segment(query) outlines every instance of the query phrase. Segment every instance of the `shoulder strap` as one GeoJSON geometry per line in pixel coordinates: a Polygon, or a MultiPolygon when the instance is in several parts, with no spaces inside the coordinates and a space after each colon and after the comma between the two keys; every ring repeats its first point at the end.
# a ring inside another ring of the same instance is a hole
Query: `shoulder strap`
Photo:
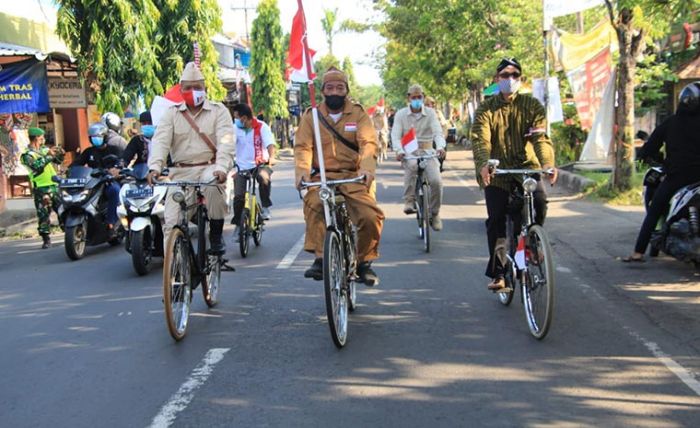
{"type": "Polygon", "coordinates": [[[359,153],[359,147],[345,138],[333,127],[328,123],[320,112],[319,112],[318,116],[323,125],[342,143],[347,147],[356,152],[359,153]]]}
{"type": "Polygon", "coordinates": [[[217,152],[216,147],[209,137],[201,131],[196,123],[192,117],[187,110],[183,110],[185,111],[181,111],[184,117],[192,128],[200,137],[214,153],[215,156],[217,152]]]}

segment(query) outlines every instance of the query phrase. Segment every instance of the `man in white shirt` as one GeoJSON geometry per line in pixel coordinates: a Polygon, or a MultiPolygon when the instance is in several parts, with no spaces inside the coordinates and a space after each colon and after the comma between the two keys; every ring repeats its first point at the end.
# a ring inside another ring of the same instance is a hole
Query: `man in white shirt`
{"type": "MultiPolygon", "coordinates": [[[[405,155],[419,156],[425,154],[434,154],[436,149],[438,157],[444,157],[446,144],[442,128],[435,110],[424,105],[424,93],[422,87],[418,84],[410,86],[407,94],[409,105],[396,113],[391,133],[392,145],[393,149],[397,154],[397,160],[401,162],[405,170],[404,183],[404,213],[413,215],[416,211],[415,202],[415,185],[418,168],[417,160],[404,160],[405,155]],[[419,148],[412,153],[406,153],[401,143],[402,139],[413,127],[419,148]],[[432,147],[435,142],[435,149],[432,147]]],[[[433,230],[438,231],[442,229],[442,223],[439,215],[442,197],[442,184],[438,159],[428,159],[424,173],[431,187],[431,202],[432,225],[433,230]]]]}
{"type": "MultiPolygon", "coordinates": [[[[259,166],[257,177],[258,185],[258,193],[262,207],[261,214],[265,220],[270,220],[270,212],[269,208],[272,204],[271,197],[271,175],[273,171],[270,167],[274,164],[275,144],[273,134],[269,125],[253,117],[250,107],[246,104],[238,104],[233,107],[234,120],[236,131],[237,142],[236,151],[236,165],[239,171],[251,170],[259,166]]],[[[245,202],[246,179],[237,173],[234,179],[234,215],[231,222],[238,227],[245,202]]]]}

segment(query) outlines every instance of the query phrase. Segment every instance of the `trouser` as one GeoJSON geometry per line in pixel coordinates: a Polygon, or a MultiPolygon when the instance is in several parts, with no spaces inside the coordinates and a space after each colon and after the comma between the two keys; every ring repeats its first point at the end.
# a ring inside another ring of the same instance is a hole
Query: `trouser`
{"type": "MultiPolygon", "coordinates": [[[[258,171],[257,180],[258,185],[257,192],[261,202],[262,207],[267,208],[272,206],[271,195],[271,176],[273,172],[269,167],[260,167],[258,171]]],[[[247,178],[238,173],[234,180],[234,199],[233,210],[234,208],[233,224],[238,225],[240,221],[240,217],[245,204],[245,198],[247,178]]]]}
{"type": "MultiPolygon", "coordinates": [[[[208,212],[208,216],[210,220],[223,220],[227,213],[227,207],[224,195],[225,195],[224,186],[220,184],[213,186],[204,186],[201,188],[206,201],[206,205],[208,212]]],[[[183,180],[192,181],[209,182],[214,179],[213,173],[216,169],[216,165],[210,165],[209,166],[178,168],[173,166],[169,176],[170,180],[175,181],[183,180]]],[[[165,224],[163,228],[164,238],[165,243],[167,243],[168,236],[174,225],[178,224],[180,212],[180,207],[178,203],[172,200],[172,194],[177,191],[181,191],[181,188],[169,187],[165,205],[165,224]]],[[[186,196],[186,202],[188,206],[193,205],[195,201],[195,194],[192,188],[188,188],[186,196]]],[[[194,206],[187,214],[190,219],[194,213],[194,206]]]]}
{"type": "MultiPolygon", "coordinates": [[[[431,201],[430,199],[431,213],[434,216],[439,215],[441,205],[443,189],[439,163],[436,158],[426,160],[426,167],[423,173],[425,176],[431,188],[431,201]]],[[[415,203],[416,180],[418,171],[418,165],[417,160],[405,160],[401,163],[405,170],[404,179],[404,194],[403,198],[405,203],[415,203]]]]}
{"type": "Polygon", "coordinates": [[[50,235],[50,214],[52,210],[58,214],[58,208],[61,202],[59,196],[56,186],[46,186],[46,187],[33,188],[33,195],[37,218],[38,220],[38,231],[40,235],[50,235]]]}
{"type": "Polygon", "coordinates": [[[120,188],[121,188],[120,184],[114,181],[112,181],[105,185],[104,192],[107,198],[108,208],[106,217],[106,221],[110,224],[115,224],[118,220],[117,209],[120,202],[119,197],[120,188]]]}
{"type": "Polygon", "coordinates": [[[674,194],[681,188],[690,184],[700,181],[700,174],[696,173],[689,177],[668,176],[660,183],[653,196],[652,201],[642,224],[635,246],[635,252],[643,254],[646,250],[650,240],[651,236],[655,229],[659,219],[666,211],[670,201],[674,194]]]}
{"type": "MultiPolygon", "coordinates": [[[[358,183],[344,185],[339,187],[340,193],[344,194],[350,219],[357,228],[357,244],[358,260],[362,262],[377,259],[379,255],[378,249],[383,225],[384,215],[377,205],[375,200],[371,197],[366,186],[358,183]]],[[[317,258],[323,257],[324,244],[326,228],[323,205],[319,197],[318,188],[311,188],[304,198],[304,214],[306,225],[306,231],[304,247],[305,251],[314,253],[317,258]]]]}
{"type": "MultiPolygon", "coordinates": [[[[504,247],[498,243],[505,243],[506,235],[506,220],[511,192],[502,188],[488,185],[485,189],[485,196],[488,218],[485,223],[486,224],[488,245],[489,249],[489,260],[485,275],[492,278],[503,275],[505,271],[504,266],[505,254],[498,254],[496,250],[497,244],[500,249],[504,247]]],[[[535,222],[540,225],[543,225],[546,215],[547,209],[547,198],[543,182],[544,181],[540,180],[536,189],[533,193],[535,212],[535,222]]],[[[516,229],[514,233],[518,234],[520,232],[519,225],[515,225],[516,229]]]]}

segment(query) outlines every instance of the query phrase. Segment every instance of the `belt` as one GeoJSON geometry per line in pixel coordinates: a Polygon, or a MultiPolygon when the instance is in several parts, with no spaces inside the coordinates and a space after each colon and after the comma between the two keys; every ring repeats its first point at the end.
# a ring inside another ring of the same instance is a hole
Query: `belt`
{"type": "Polygon", "coordinates": [[[192,164],[184,163],[178,163],[174,164],[175,167],[182,168],[195,167],[211,165],[215,163],[215,159],[212,159],[212,160],[204,162],[192,164]]]}

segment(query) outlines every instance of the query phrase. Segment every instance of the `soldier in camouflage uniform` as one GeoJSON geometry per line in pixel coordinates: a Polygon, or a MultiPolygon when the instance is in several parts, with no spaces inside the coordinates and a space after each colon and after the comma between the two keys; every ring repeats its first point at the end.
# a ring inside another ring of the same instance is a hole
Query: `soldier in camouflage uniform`
{"type": "Polygon", "coordinates": [[[21,161],[28,171],[31,184],[38,221],[38,230],[43,240],[42,249],[50,248],[50,214],[52,209],[57,212],[60,202],[57,186],[52,179],[56,174],[53,163],[59,164],[63,161],[64,153],[62,149],[58,147],[47,148],[44,144],[44,131],[39,128],[29,128],[29,137],[30,141],[27,151],[22,154],[21,161]]]}

